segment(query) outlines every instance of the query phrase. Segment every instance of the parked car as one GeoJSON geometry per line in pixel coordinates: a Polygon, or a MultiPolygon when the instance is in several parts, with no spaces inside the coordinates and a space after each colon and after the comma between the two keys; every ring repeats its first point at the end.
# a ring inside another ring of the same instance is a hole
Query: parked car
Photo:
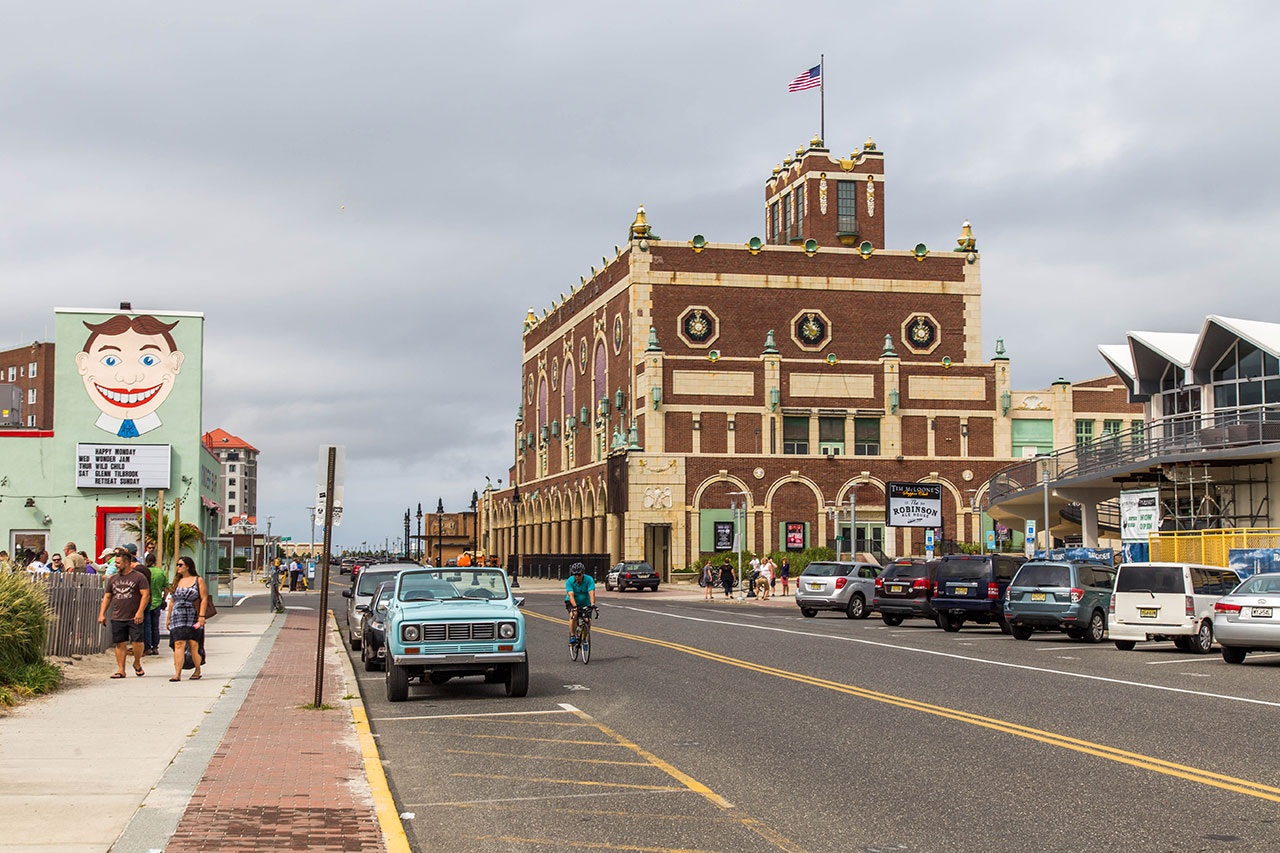
{"type": "Polygon", "coordinates": [[[1073,639],[1099,643],[1104,640],[1107,627],[1107,616],[1115,580],[1115,567],[1094,561],[1053,561],[1037,560],[1024,563],[1008,586],[1004,606],[1004,615],[1014,638],[1028,640],[1035,631],[1064,631],[1073,639]]]}
{"type": "Polygon", "coordinates": [[[628,589],[650,589],[654,591],[658,591],[660,580],[659,573],[646,562],[640,561],[622,561],[612,567],[606,575],[604,583],[606,591],[616,590],[624,593],[628,589]]]}
{"type": "Polygon", "coordinates": [[[519,609],[524,600],[513,597],[503,570],[481,567],[411,568],[400,573],[385,616],[385,639],[386,695],[390,702],[406,701],[410,680],[441,686],[453,678],[482,675],[486,683],[504,683],[508,696],[526,696],[528,688],[528,662],[524,618],[519,609]]]}
{"type": "Polygon", "coordinates": [[[1004,618],[1003,603],[1005,591],[1024,560],[1001,554],[980,555],[947,555],[938,561],[931,602],[936,614],[936,622],[944,631],[957,632],[966,621],[984,624],[997,623],[1005,634],[1011,631],[1004,618]]]}
{"type": "Polygon", "coordinates": [[[393,580],[400,571],[409,568],[417,568],[416,564],[386,564],[368,568],[359,573],[353,580],[351,588],[342,591],[342,596],[348,600],[345,614],[350,646],[354,652],[361,649],[361,632],[360,623],[362,614],[368,607],[374,593],[380,583],[387,580],[393,580]]]}
{"type": "Polygon", "coordinates": [[[935,619],[935,614],[931,603],[933,582],[936,576],[937,561],[928,561],[918,558],[899,558],[891,561],[880,576],[875,581],[875,595],[872,608],[880,613],[885,624],[891,626],[899,625],[907,618],[920,618],[935,619]]]}
{"type": "Polygon", "coordinates": [[[1280,573],[1269,573],[1250,576],[1231,593],[1215,603],[1213,620],[1214,632],[1226,663],[1243,663],[1248,652],[1280,649],[1280,573]]]}
{"type": "Polygon", "coordinates": [[[1214,603],[1240,585],[1240,576],[1232,569],[1185,563],[1147,562],[1120,564],[1109,617],[1110,635],[1118,650],[1132,650],[1138,641],[1171,639],[1181,651],[1204,654],[1211,650],[1214,630],[1214,603]]]}
{"type": "Polygon", "coordinates": [[[882,571],[880,566],[870,563],[848,561],[834,562],[821,561],[809,563],[797,579],[795,601],[804,617],[813,618],[819,610],[831,610],[842,611],[850,618],[866,618],[872,612],[875,595],[875,581],[882,571]]]}
{"type": "Polygon", "coordinates": [[[361,659],[367,672],[382,668],[385,661],[385,635],[384,631],[385,617],[390,598],[394,595],[394,581],[388,580],[379,584],[372,597],[369,609],[362,613],[360,629],[361,639],[361,659]]]}

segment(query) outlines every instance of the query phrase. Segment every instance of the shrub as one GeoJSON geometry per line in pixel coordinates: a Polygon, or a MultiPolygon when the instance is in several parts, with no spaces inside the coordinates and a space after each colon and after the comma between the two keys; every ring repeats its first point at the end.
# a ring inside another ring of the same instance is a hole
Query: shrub
{"type": "Polygon", "coordinates": [[[2,574],[0,578],[0,684],[12,683],[19,679],[29,666],[43,662],[49,616],[47,592],[43,585],[21,574],[2,574]]]}
{"type": "MultiPolygon", "coordinates": [[[[769,555],[776,565],[780,565],[784,557],[790,560],[790,576],[795,577],[802,573],[805,567],[812,561],[828,561],[836,559],[834,549],[823,547],[815,547],[800,551],[773,551],[769,555]]],[[[737,552],[711,552],[701,554],[691,568],[699,574],[703,566],[709,561],[719,565],[727,555],[732,566],[737,569],[737,552]]],[[[749,551],[742,551],[742,564],[745,576],[750,570],[749,563],[757,555],[749,551]]]]}

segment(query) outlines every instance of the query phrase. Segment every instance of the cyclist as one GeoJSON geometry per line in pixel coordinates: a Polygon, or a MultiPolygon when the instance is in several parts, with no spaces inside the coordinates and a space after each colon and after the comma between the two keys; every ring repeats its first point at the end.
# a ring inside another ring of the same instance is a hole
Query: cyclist
{"type": "Polygon", "coordinates": [[[576,642],[577,632],[578,608],[594,607],[595,603],[595,583],[593,578],[585,575],[585,565],[580,562],[575,562],[570,567],[571,575],[566,581],[566,591],[565,606],[571,615],[571,630],[569,639],[571,643],[576,642]]]}

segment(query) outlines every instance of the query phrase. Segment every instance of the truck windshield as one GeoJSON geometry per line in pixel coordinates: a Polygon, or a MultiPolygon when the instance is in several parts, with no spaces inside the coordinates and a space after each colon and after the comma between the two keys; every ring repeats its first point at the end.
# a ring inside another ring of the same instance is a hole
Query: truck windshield
{"type": "Polygon", "coordinates": [[[440,570],[407,572],[402,575],[399,590],[399,600],[406,601],[449,600],[472,599],[483,600],[507,598],[508,594],[505,573],[499,570],[487,569],[450,568],[440,570]]]}

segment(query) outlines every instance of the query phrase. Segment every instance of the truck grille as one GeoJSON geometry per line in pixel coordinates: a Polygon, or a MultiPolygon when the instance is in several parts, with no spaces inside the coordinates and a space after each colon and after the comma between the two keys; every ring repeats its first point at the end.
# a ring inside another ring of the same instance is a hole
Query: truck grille
{"type": "Polygon", "coordinates": [[[478,623],[427,623],[422,625],[422,643],[451,641],[480,640],[493,640],[496,636],[495,622],[480,622],[478,623]]]}

